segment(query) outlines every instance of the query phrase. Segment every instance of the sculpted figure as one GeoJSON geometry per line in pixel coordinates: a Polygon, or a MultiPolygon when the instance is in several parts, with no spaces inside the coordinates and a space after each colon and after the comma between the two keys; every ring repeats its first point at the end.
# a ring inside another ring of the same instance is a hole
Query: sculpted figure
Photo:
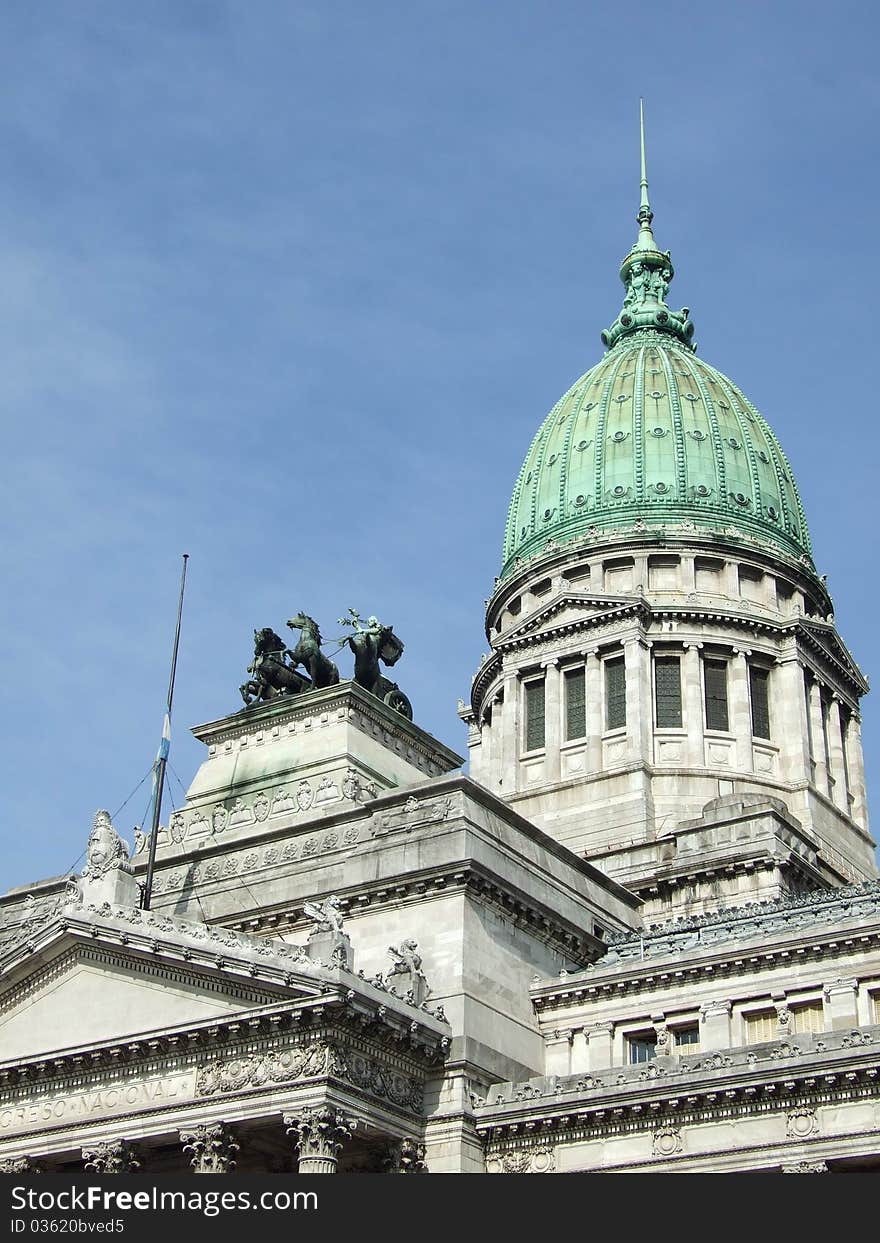
{"type": "Polygon", "coordinates": [[[351,627],[353,633],[347,636],[347,642],[354,656],[354,682],[412,721],[412,708],[408,699],[399,688],[380,672],[380,661],[387,666],[395,665],[404,651],[404,643],[393,633],[393,627],[384,625],[374,616],[370,616],[365,624],[357,611],[350,608],[347,617],[340,619],[340,624],[351,627]]]}
{"type": "Polygon", "coordinates": [[[292,666],[303,665],[308,671],[313,688],[335,685],[339,682],[338,667],[321,652],[322,639],[318,625],[315,620],[304,613],[300,612],[287,621],[287,627],[301,631],[301,636],[296,646],[291,653],[292,666]]]}
{"type": "Polygon", "coordinates": [[[325,933],[342,934],[343,916],[342,905],[338,896],[332,895],[322,902],[315,903],[307,902],[304,907],[304,914],[316,924],[315,931],[325,933]]]}
{"type": "Polygon", "coordinates": [[[421,967],[422,959],[418,951],[418,944],[414,939],[408,938],[401,942],[399,946],[389,946],[388,951],[392,958],[392,965],[385,974],[383,983],[387,988],[399,984],[406,999],[420,1005],[426,1000],[430,993],[426,977],[421,967]]]}
{"type": "Polygon", "coordinates": [[[296,672],[289,658],[291,654],[280,636],[267,626],[260,630],[254,630],[255,658],[247,670],[255,676],[239,688],[246,707],[253,702],[264,702],[285,694],[298,694],[312,686],[308,679],[296,672]]]}
{"type": "Polygon", "coordinates": [[[112,825],[109,813],[105,810],[98,810],[95,815],[93,828],[87,845],[86,867],[83,872],[84,876],[94,878],[99,877],[114,869],[131,870],[128,851],[124,842],[112,825]]]}

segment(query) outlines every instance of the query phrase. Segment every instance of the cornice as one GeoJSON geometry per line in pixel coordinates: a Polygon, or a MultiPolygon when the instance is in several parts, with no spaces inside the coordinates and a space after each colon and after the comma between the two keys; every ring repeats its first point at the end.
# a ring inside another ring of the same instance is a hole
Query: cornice
{"type": "Polygon", "coordinates": [[[681,1057],[662,1057],[642,1066],[614,1067],[580,1075],[529,1080],[524,1083],[495,1085],[475,1108],[477,1130],[490,1145],[518,1137],[526,1140],[556,1136],[559,1142],[655,1126],[659,1119],[674,1117],[681,1126],[778,1108],[858,1097],[876,1097],[880,1088],[880,1027],[874,1026],[681,1057]]]}

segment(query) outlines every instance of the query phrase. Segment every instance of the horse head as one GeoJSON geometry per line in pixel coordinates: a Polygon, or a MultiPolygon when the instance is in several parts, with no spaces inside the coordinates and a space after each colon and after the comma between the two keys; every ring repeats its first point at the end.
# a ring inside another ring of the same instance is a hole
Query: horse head
{"type": "Polygon", "coordinates": [[[286,624],[289,628],[304,631],[311,635],[320,646],[321,640],[319,627],[313,618],[303,612],[299,612],[289,619],[286,624]]]}

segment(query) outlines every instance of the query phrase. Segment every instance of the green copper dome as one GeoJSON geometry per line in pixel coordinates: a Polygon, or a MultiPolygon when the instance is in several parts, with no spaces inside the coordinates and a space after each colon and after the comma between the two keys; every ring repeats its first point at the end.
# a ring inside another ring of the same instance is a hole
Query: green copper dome
{"type": "Polygon", "coordinates": [[[620,269],[626,292],[622,313],[601,338],[609,348],[604,358],[575,383],[549,413],[530,446],[512,497],[505,536],[503,576],[553,542],[635,529],[737,534],[759,540],[796,559],[809,556],[810,544],[804,513],[790,467],[769,425],[733,382],[695,355],[688,309],[673,312],[664,301],[674,271],[668,253],[657,249],[651,228],[642,145],[642,193],[638,239],[620,269]]]}

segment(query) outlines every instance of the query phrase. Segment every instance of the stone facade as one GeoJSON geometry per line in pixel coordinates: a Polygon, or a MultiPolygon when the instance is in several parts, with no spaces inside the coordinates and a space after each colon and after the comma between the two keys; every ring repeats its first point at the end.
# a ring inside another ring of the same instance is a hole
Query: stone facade
{"type": "Polygon", "coordinates": [[[786,460],[768,425],[723,375],[693,357],[690,313],[665,306],[672,262],[654,245],[644,172],[638,242],[623,262],[624,309],[603,337],[610,351],[553,409],[532,445],[513,493],[502,572],[486,610],[489,649],[458,712],[468,727],[469,764],[354,682],[260,702],[194,729],[207,750],[182,807],[158,830],[151,910],[141,909],[148,853],[142,834],[132,857],[104,811],[96,815],[81,876],[49,880],[0,897],[0,1171],[117,1173],[378,1172],[766,1171],[804,1173],[880,1168],[880,890],[867,818],[859,707],[868,684],[838,634],[826,586],[814,571],[802,507],[786,460]]]}

